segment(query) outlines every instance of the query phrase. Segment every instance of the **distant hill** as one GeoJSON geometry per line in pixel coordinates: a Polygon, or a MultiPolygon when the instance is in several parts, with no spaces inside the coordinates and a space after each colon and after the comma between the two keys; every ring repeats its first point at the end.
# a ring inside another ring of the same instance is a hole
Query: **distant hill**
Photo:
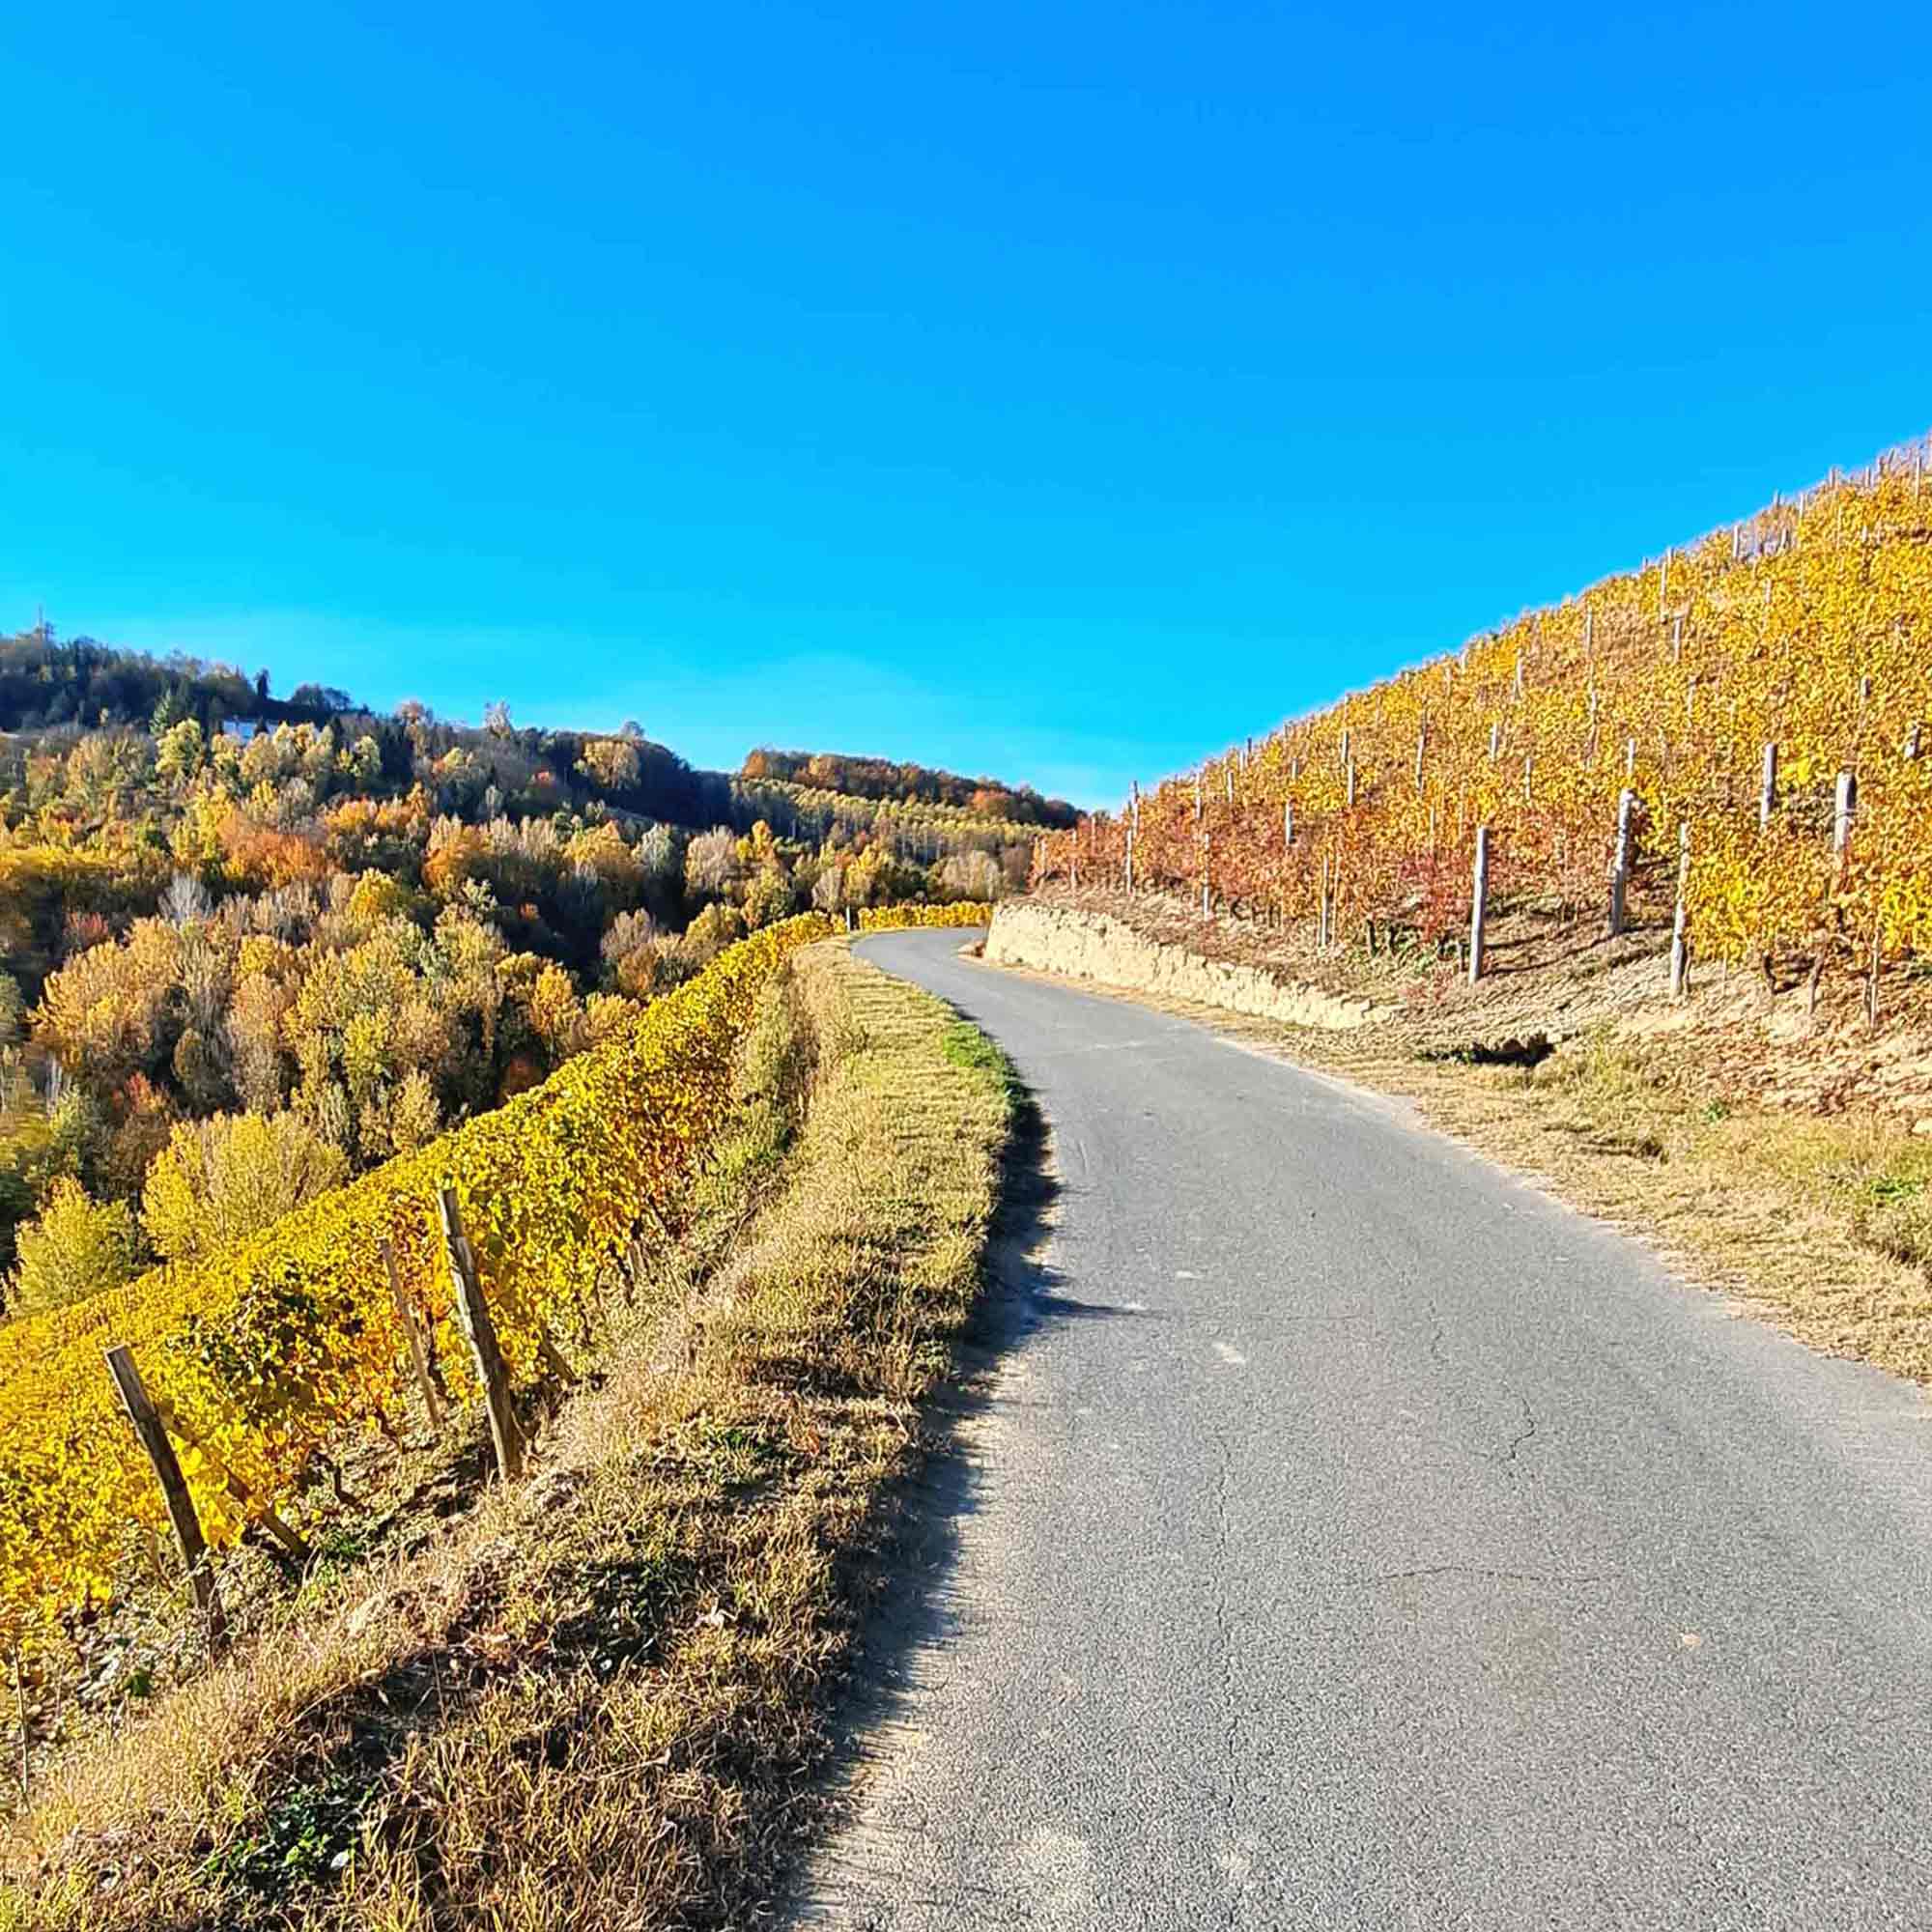
{"type": "Polygon", "coordinates": [[[1070,829],[1078,820],[1078,810],[1065,801],[1045,798],[1033,788],[983,777],[970,778],[915,764],[836,753],[811,753],[759,748],[747,756],[739,775],[742,779],[781,781],[809,789],[867,799],[953,807],[980,817],[1004,820],[1049,829],[1070,829]]]}

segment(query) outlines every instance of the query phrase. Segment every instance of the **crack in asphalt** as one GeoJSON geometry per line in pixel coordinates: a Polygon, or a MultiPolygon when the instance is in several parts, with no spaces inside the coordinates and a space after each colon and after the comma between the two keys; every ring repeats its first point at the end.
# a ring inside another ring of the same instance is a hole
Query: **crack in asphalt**
{"type": "MultiPolygon", "coordinates": [[[[1518,1389],[1511,1394],[1522,1412],[1520,1425],[1500,1450],[1484,1459],[1499,1464],[1515,1464],[1520,1450],[1538,1435],[1539,1426],[1536,1415],[1527,1398],[1518,1389]]],[[[1428,1346],[1429,1359],[1439,1369],[1447,1370],[1451,1367],[1445,1350],[1446,1323],[1433,1303],[1427,1312],[1435,1324],[1428,1346]]]]}
{"type": "Polygon", "coordinates": [[[1522,1426],[1512,1438],[1496,1460],[1503,1463],[1515,1463],[1519,1451],[1536,1435],[1538,1427],[1535,1415],[1526,1398],[1517,1391],[1516,1398],[1522,1410],[1522,1426]]]}
{"type": "Polygon", "coordinates": [[[1448,1564],[1372,1574],[1345,1580],[1358,1588],[1402,1581],[1455,1577],[1487,1580],[1571,1585],[1606,1583],[1614,1579],[1601,1573],[1565,1575],[1543,1572],[1517,1571],[1458,1564],[1448,1564]]]}

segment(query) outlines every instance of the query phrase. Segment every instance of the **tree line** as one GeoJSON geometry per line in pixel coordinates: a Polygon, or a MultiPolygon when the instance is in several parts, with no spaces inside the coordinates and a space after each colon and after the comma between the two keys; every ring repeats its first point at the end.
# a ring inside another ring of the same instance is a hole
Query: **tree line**
{"type": "Polygon", "coordinates": [[[129,1279],[153,1259],[187,1259],[252,1233],[294,1207],[532,1086],[572,1056],[624,1029],[733,940],[804,910],[992,897],[1025,877],[1031,843],[1024,825],[867,823],[869,809],[766,815],[733,777],[696,771],[633,724],[609,734],[520,728],[500,704],[478,726],[440,720],[417,702],[379,715],[320,685],[273,699],[265,674],[55,641],[44,628],[0,642],[0,1296],[8,1313],[69,1302],[129,1279]]]}

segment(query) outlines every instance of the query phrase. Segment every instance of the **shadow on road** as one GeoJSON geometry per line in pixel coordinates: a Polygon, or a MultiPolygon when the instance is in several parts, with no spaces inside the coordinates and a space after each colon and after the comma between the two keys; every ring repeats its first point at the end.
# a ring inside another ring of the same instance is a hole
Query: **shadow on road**
{"type": "Polygon", "coordinates": [[[1042,1258],[1061,1186],[1053,1173],[1049,1133],[1035,1098],[1023,1089],[1002,1172],[1000,1206],[988,1248],[986,1283],[970,1326],[955,1347],[952,1374],[928,1402],[923,1419],[926,1453],[919,1470],[885,1498],[872,1549],[847,1576],[845,1597],[860,1616],[847,1680],[829,1712],[834,1752],[815,1779],[816,1789],[789,1864],[774,1893],[778,1920],[787,1924],[840,1923],[842,1884],[831,1861],[815,1856],[859,1810],[870,1767],[889,1759],[906,1721],[918,1658],[945,1648],[956,1633],[960,1615],[952,1588],[962,1522],[979,1509],[980,1477],[971,1446],[976,1424],[994,1403],[1002,1361],[1037,1332],[1065,1320],[1130,1316],[1131,1310],[1076,1301],[1056,1293],[1060,1279],[1042,1258]]]}

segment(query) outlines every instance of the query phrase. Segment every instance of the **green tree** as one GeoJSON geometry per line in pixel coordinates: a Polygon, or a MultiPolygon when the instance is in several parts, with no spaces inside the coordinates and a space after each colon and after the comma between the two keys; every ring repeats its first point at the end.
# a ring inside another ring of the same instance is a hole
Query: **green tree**
{"type": "Polygon", "coordinates": [[[263,1229],[298,1206],[346,1180],[349,1165],[343,1152],[292,1112],[270,1118],[252,1114],[217,1115],[209,1121],[179,1122],[150,1171],[143,1191],[142,1219],[155,1245],[170,1260],[188,1259],[234,1243],[263,1229]]]}
{"type": "Polygon", "coordinates": [[[139,1269],[142,1244],[133,1212],[125,1202],[98,1203],[90,1198],[77,1180],[65,1177],[54,1183],[37,1219],[20,1230],[13,1303],[16,1313],[29,1313],[67,1305],[124,1284],[139,1269]]]}

